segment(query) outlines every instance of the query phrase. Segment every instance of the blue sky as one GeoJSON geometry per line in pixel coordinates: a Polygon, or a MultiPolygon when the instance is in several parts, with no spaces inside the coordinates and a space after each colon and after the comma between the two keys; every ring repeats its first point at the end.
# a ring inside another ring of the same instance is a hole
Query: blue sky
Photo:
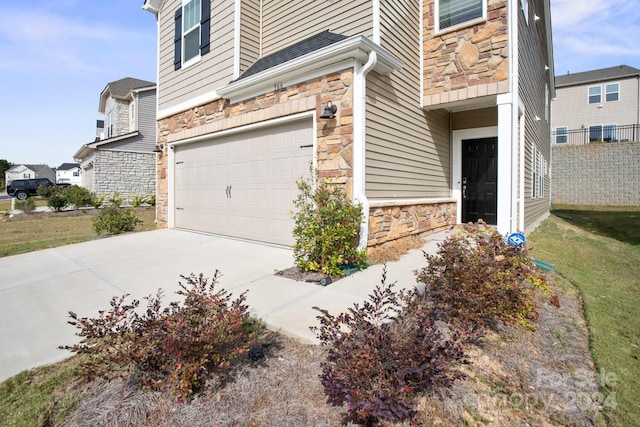
{"type": "MultiPolygon", "coordinates": [[[[0,0],[0,158],[16,163],[43,163],[55,167],[64,162],[73,162],[73,154],[84,144],[95,139],[95,121],[102,118],[98,112],[99,95],[107,83],[127,76],[152,81],[156,81],[156,23],[153,15],[141,9],[142,0],[32,0],[28,2],[13,2],[0,0]]],[[[556,75],[590,70],[624,64],[640,68],[640,11],[635,0],[551,0],[556,75]]]]}

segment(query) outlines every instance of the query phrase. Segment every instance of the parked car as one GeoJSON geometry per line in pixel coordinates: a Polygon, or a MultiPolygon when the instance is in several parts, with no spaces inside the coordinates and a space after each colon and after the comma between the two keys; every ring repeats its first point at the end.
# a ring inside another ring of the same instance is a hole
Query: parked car
{"type": "Polygon", "coordinates": [[[33,196],[37,195],[37,190],[40,186],[53,187],[67,187],[71,185],[68,183],[64,183],[56,184],[47,178],[36,178],[34,179],[24,179],[14,180],[6,187],[7,193],[10,197],[15,197],[19,200],[26,200],[29,196],[33,196]]]}

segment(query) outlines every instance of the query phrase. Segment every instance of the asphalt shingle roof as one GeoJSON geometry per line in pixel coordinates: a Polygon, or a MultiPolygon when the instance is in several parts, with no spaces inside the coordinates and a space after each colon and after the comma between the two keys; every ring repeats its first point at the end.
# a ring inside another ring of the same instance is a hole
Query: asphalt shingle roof
{"type": "Polygon", "coordinates": [[[63,163],[56,169],[59,170],[70,170],[75,168],[79,168],[79,164],[77,163],[63,163]]]}
{"type": "Polygon", "coordinates": [[[126,98],[132,90],[146,87],[150,87],[155,86],[156,83],[128,77],[112,82],[108,83],[106,89],[108,88],[112,97],[117,98],[126,98]]]}
{"type": "Polygon", "coordinates": [[[303,40],[274,53],[259,59],[240,76],[235,81],[243,79],[302,56],[338,42],[348,38],[347,36],[330,32],[327,30],[303,40]]]}
{"type": "Polygon", "coordinates": [[[578,73],[555,76],[555,86],[558,87],[570,86],[589,83],[608,81],[622,78],[626,78],[640,76],[640,70],[626,65],[620,65],[618,66],[578,73]]]}

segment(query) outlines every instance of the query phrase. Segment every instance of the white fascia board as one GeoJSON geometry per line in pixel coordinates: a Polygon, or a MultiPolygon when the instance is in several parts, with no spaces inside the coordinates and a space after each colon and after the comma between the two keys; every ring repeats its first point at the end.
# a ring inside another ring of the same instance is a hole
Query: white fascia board
{"type": "Polygon", "coordinates": [[[188,110],[192,108],[198,107],[203,105],[217,100],[222,97],[214,90],[213,90],[180,103],[157,111],[156,120],[159,120],[170,117],[177,114],[188,110]]]}
{"type": "Polygon", "coordinates": [[[347,64],[356,61],[364,64],[368,59],[369,53],[373,51],[377,52],[378,62],[374,70],[382,74],[387,74],[403,66],[402,61],[362,35],[357,35],[326,47],[294,59],[238,81],[233,82],[217,90],[220,96],[230,99],[232,103],[263,93],[273,90],[274,83],[295,82],[303,81],[309,78],[309,74],[322,75],[322,71],[339,63],[347,64]]]}
{"type": "Polygon", "coordinates": [[[142,5],[142,9],[149,12],[154,14],[157,15],[160,13],[164,1],[162,0],[145,0],[144,4],[142,5]]]}

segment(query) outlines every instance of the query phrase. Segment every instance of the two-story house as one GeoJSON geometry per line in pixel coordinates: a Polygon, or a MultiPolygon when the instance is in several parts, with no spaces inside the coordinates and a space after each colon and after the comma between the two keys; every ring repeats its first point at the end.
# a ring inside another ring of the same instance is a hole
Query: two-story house
{"type": "Polygon", "coordinates": [[[552,114],[553,142],[560,144],[583,144],[591,142],[640,141],[639,127],[640,121],[640,70],[626,65],[612,67],[577,73],[555,76],[556,97],[553,103],[552,114]]]}
{"type": "Polygon", "coordinates": [[[5,172],[5,177],[4,177],[6,185],[10,185],[13,180],[22,179],[47,178],[56,183],[56,175],[52,168],[43,164],[16,164],[5,172]]]}
{"type": "Polygon", "coordinates": [[[119,193],[126,197],[137,195],[155,195],[156,154],[154,150],[156,146],[156,86],[153,82],[127,77],[107,84],[100,95],[99,112],[104,115],[104,120],[98,120],[96,138],[93,142],[84,145],[72,156],[81,166],[82,186],[98,194],[106,194],[119,193]]]}
{"type": "Polygon", "coordinates": [[[292,244],[292,201],[297,195],[296,179],[307,174],[312,161],[320,175],[344,186],[345,191],[363,206],[365,215],[359,240],[362,247],[388,243],[412,235],[424,235],[450,225],[483,219],[503,233],[529,230],[549,213],[546,167],[550,153],[549,103],[554,93],[549,0],[329,0],[321,2],[297,0],[146,0],[142,8],[155,14],[158,26],[158,142],[162,152],[158,157],[158,221],[161,226],[177,227],[279,244],[292,244]]]}
{"type": "Polygon", "coordinates": [[[56,174],[56,183],[67,183],[71,185],[76,185],[80,186],[82,183],[81,169],[79,164],[75,163],[63,163],[55,170],[56,174]]]}

